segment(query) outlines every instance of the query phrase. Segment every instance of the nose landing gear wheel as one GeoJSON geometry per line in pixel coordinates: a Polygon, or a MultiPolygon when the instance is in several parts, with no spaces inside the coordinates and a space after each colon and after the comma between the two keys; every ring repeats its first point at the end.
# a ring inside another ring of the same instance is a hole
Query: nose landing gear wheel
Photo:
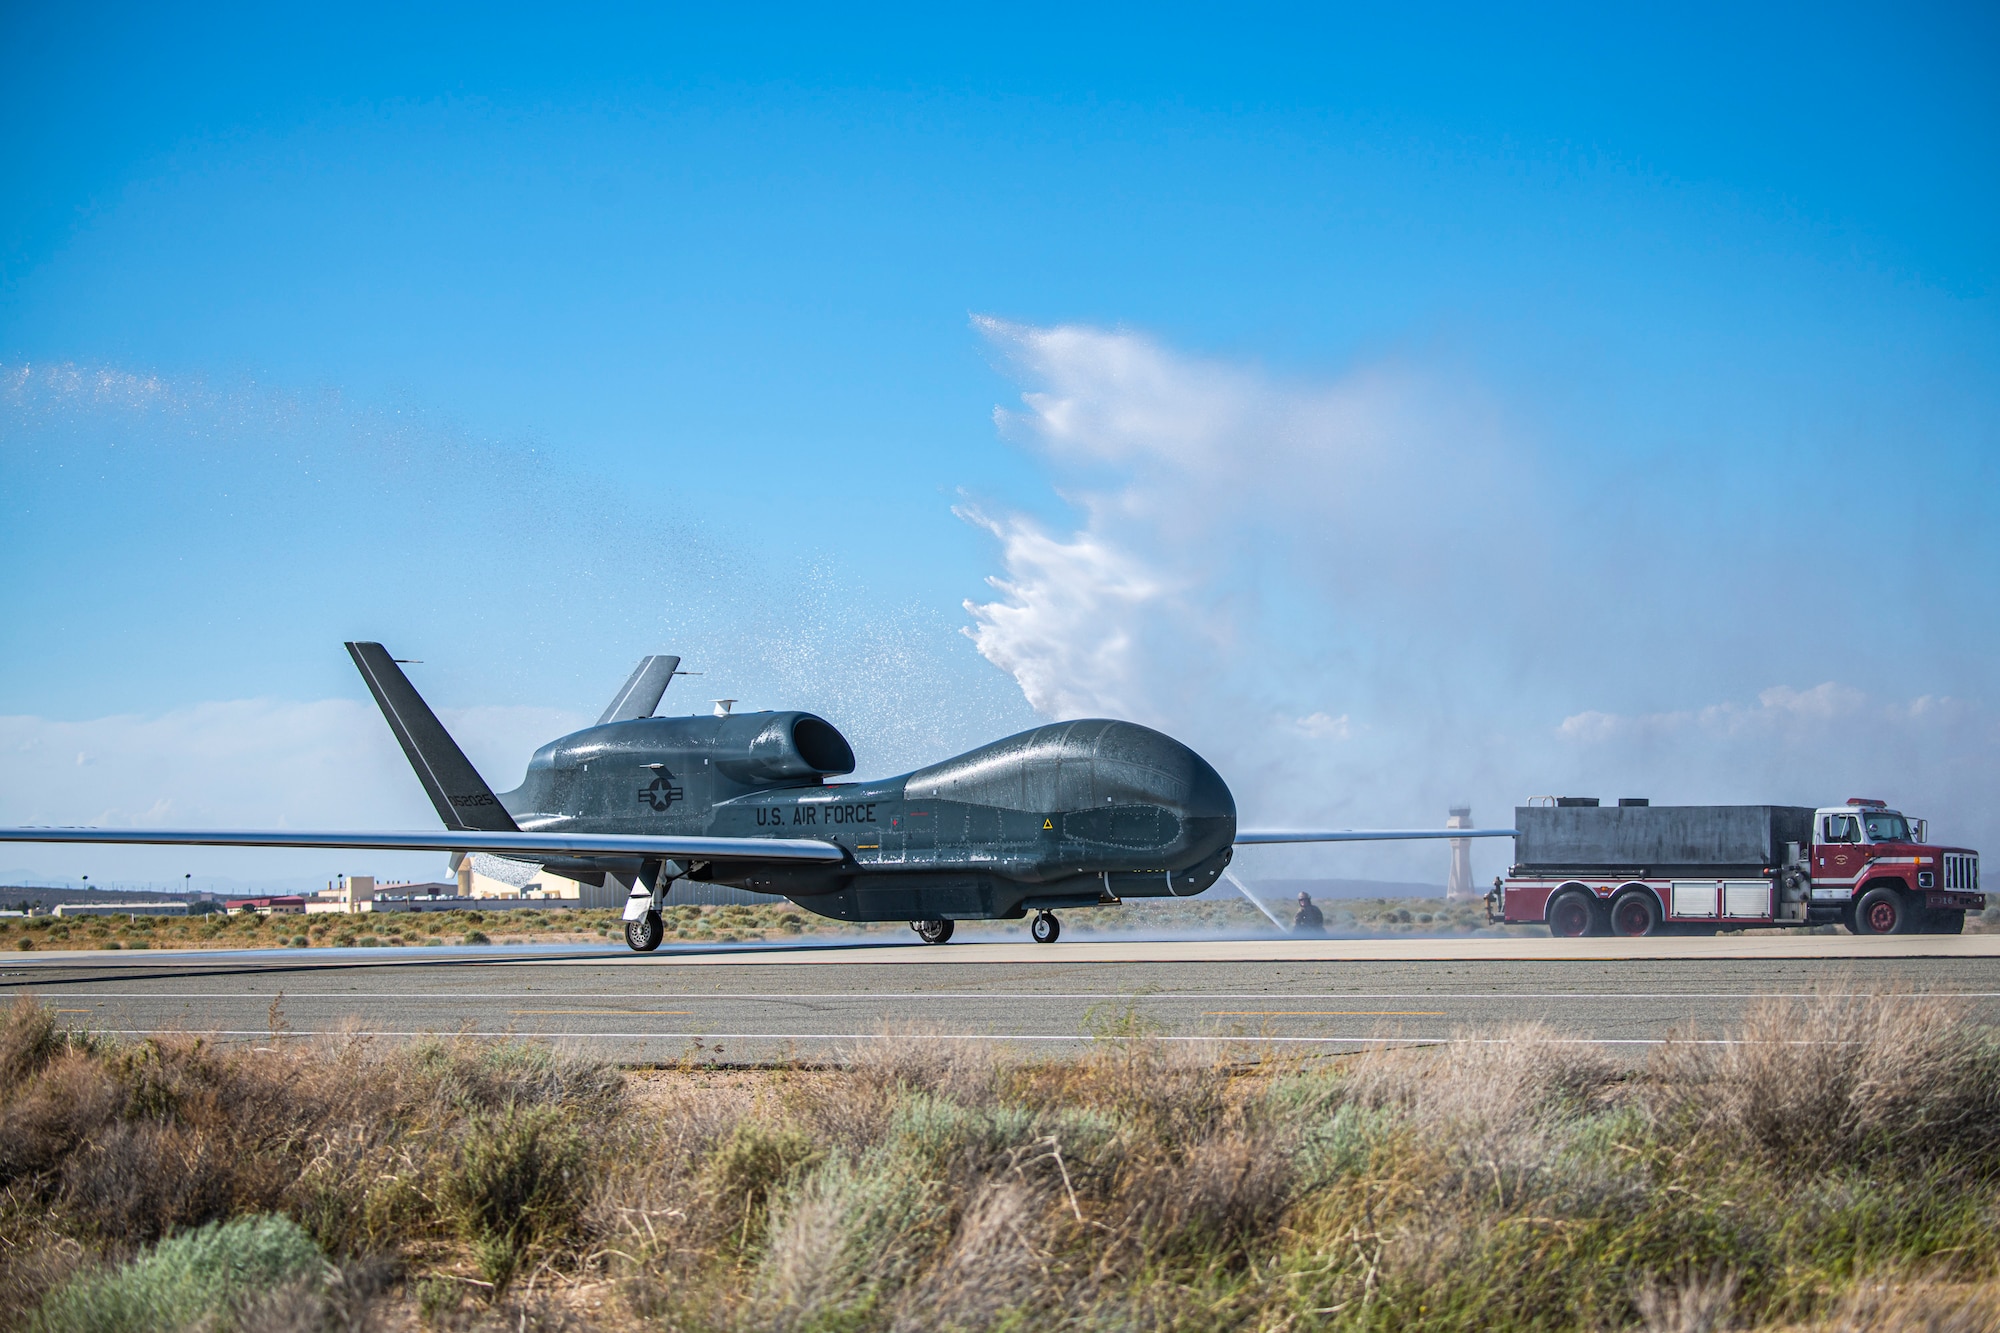
{"type": "Polygon", "coordinates": [[[924,919],[910,922],[911,927],[926,944],[944,944],[952,938],[954,927],[953,921],[942,919],[924,919]]]}
{"type": "Polygon", "coordinates": [[[1050,912],[1038,912],[1031,926],[1031,934],[1036,942],[1046,944],[1055,942],[1059,938],[1060,926],[1058,919],[1050,912]]]}
{"type": "Polygon", "coordinates": [[[649,911],[641,919],[625,922],[625,936],[629,947],[636,952],[651,952],[658,948],[664,937],[663,923],[658,913],[649,911]]]}

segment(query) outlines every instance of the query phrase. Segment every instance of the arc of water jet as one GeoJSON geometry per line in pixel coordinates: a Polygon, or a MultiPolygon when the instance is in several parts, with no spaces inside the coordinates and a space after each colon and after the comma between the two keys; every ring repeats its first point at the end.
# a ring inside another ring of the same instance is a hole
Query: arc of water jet
{"type": "Polygon", "coordinates": [[[1289,927],[1249,890],[1245,884],[1230,870],[1225,868],[1222,873],[1229,881],[1281,931],[1289,933],[1289,927]]]}

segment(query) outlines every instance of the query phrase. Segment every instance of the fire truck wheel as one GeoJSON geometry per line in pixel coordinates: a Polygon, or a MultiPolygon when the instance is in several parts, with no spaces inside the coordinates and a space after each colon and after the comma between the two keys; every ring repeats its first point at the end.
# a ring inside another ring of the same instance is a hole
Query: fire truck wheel
{"type": "Polygon", "coordinates": [[[1623,936],[1647,936],[1659,933],[1662,921],[1658,900],[1651,892],[1635,889],[1618,896],[1611,906],[1609,916],[1612,933],[1623,936]]]}
{"type": "Polygon", "coordinates": [[[1598,905],[1592,896],[1582,891],[1573,889],[1558,894],[1548,905],[1545,915],[1551,934],[1558,937],[1577,938],[1601,933],[1598,905]]]}
{"type": "Polygon", "coordinates": [[[1924,933],[1955,935],[1963,933],[1965,914],[1963,910],[1950,910],[1941,909],[1927,911],[1924,927],[1924,933]]]}
{"type": "Polygon", "coordinates": [[[1855,914],[1858,933],[1866,935],[1880,935],[1914,933],[1918,927],[1916,919],[1917,914],[1898,891],[1884,886],[1866,892],[1856,905],[1855,914]]]}

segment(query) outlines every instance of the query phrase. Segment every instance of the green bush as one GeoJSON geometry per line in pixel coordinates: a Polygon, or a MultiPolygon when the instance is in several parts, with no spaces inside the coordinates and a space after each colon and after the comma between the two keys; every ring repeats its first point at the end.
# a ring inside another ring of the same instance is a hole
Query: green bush
{"type": "Polygon", "coordinates": [[[529,1252],[565,1241],[575,1234],[588,1186],[588,1153],[583,1140],[555,1106],[509,1106],[498,1115],[475,1117],[462,1138],[455,1163],[442,1184],[445,1211],[462,1238],[471,1243],[483,1278],[503,1287],[529,1252]]]}
{"type": "Polygon", "coordinates": [[[471,930],[464,935],[463,943],[467,945],[487,945],[491,943],[490,938],[480,930],[471,930]]]}
{"type": "Polygon", "coordinates": [[[289,1218],[263,1215],[216,1223],[163,1241],[119,1268],[78,1277],[49,1296],[27,1324],[36,1333],[141,1333],[183,1328],[224,1329],[235,1327],[237,1315],[247,1303],[288,1284],[323,1281],[327,1265],[312,1239],[289,1218]]]}
{"type": "Polygon", "coordinates": [[[731,1133],[708,1157],[702,1172],[703,1193],[714,1200],[714,1210],[731,1240],[750,1245],[761,1239],[776,1195],[823,1156],[811,1137],[795,1126],[773,1127],[754,1120],[739,1121],[731,1133]]]}

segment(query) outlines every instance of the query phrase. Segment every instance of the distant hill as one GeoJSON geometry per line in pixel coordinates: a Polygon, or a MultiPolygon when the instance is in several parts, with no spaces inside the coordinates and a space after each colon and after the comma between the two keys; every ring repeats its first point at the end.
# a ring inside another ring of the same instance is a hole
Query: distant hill
{"type": "Polygon", "coordinates": [[[177,892],[85,889],[39,886],[0,886],[0,909],[21,910],[25,906],[36,910],[45,911],[57,905],[82,903],[99,904],[176,901],[188,896],[177,892]]]}
{"type": "MultiPolygon", "coordinates": [[[[1443,899],[1447,891],[1444,885],[1415,882],[1362,879],[1322,878],[1295,879],[1291,878],[1253,879],[1245,877],[1245,883],[1264,900],[1295,899],[1300,892],[1306,892],[1316,899],[1423,898],[1443,899]]],[[[1241,899],[1240,891],[1224,879],[1197,897],[1203,899],[1227,897],[1241,899]]]]}

